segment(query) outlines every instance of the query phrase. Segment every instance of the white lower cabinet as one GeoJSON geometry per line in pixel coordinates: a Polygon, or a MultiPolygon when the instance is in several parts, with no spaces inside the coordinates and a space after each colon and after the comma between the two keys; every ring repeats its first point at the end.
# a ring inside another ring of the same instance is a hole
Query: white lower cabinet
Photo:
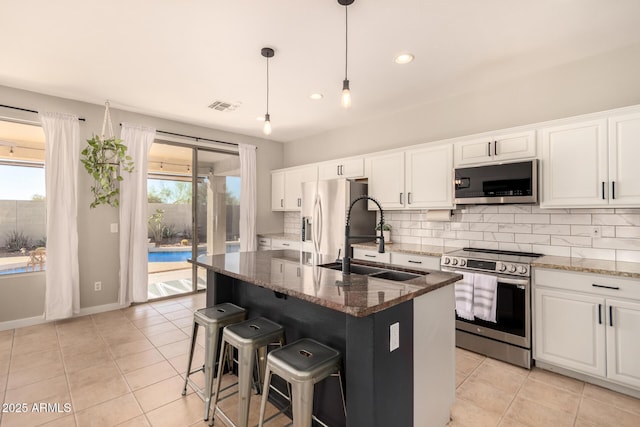
{"type": "Polygon", "coordinates": [[[603,323],[604,319],[598,321],[602,314],[603,299],[601,298],[543,289],[535,289],[535,305],[536,309],[535,326],[536,344],[535,348],[536,360],[542,360],[568,368],[599,376],[606,376],[605,349],[605,329],[603,323]]]}
{"type": "Polygon", "coordinates": [[[640,286],[637,280],[582,273],[574,273],[546,270],[535,270],[534,278],[534,359],[540,361],[603,379],[640,390],[640,301],[638,297],[640,286]]]}
{"type": "Polygon", "coordinates": [[[606,337],[607,343],[607,376],[611,379],[640,389],[640,303],[607,299],[607,306],[608,324],[606,337]]]}
{"type": "Polygon", "coordinates": [[[417,269],[425,269],[440,270],[440,257],[435,256],[419,255],[396,252],[391,252],[390,264],[417,269]]]}
{"type": "Polygon", "coordinates": [[[360,248],[353,248],[353,259],[358,259],[388,264],[391,262],[391,253],[388,252],[380,253],[376,250],[372,250],[360,248]]]}

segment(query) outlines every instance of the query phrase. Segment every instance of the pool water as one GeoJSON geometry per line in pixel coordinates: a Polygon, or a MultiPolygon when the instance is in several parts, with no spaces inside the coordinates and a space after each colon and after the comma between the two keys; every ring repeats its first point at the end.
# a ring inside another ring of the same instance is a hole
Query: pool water
{"type": "MultiPolygon", "coordinates": [[[[151,252],[148,253],[148,262],[178,262],[185,261],[192,258],[192,253],[189,249],[188,251],[173,251],[151,252]]],[[[202,250],[198,251],[198,255],[205,253],[207,250],[202,250]]]]}

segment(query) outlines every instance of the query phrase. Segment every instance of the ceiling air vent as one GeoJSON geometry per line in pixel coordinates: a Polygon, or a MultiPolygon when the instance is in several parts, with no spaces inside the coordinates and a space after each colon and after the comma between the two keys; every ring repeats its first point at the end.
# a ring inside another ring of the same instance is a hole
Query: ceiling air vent
{"type": "Polygon", "coordinates": [[[234,103],[223,101],[214,101],[213,103],[208,106],[208,107],[217,111],[233,111],[239,107],[239,103],[234,103]]]}

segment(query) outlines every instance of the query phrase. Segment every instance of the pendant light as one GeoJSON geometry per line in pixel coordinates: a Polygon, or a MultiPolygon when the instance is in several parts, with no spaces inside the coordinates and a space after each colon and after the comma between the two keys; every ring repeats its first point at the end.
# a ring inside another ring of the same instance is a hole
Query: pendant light
{"type": "Polygon", "coordinates": [[[342,98],[342,108],[351,108],[351,97],[348,76],[348,12],[347,14],[348,6],[351,5],[355,0],[337,0],[340,5],[345,6],[345,77],[343,81],[342,98]]]}
{"type": "Polygon", "coordinates": [[[264,122],[263,133],[266,135],[271,135],[272,131],[270,120],[269,107],[269,58],[273,58],[275,54],[273,48],[264,47],[261,50],[261,55],[267,59],[266,70],[266,113],[264,117],[264,122]]]}

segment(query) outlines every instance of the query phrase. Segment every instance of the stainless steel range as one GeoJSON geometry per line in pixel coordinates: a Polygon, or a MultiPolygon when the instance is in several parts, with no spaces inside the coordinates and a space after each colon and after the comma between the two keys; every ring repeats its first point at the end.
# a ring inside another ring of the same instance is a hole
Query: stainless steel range
{"type": "Polygon", "coordinates": [[[472,321],[456,317],[456,346],[530,369],[531,365],[531,298],[530,263],[542,254],[470,248],[442,254],[441,267],[443,271],[475,272],[497,276],[496,323],[476,319],[472,321]]]}

